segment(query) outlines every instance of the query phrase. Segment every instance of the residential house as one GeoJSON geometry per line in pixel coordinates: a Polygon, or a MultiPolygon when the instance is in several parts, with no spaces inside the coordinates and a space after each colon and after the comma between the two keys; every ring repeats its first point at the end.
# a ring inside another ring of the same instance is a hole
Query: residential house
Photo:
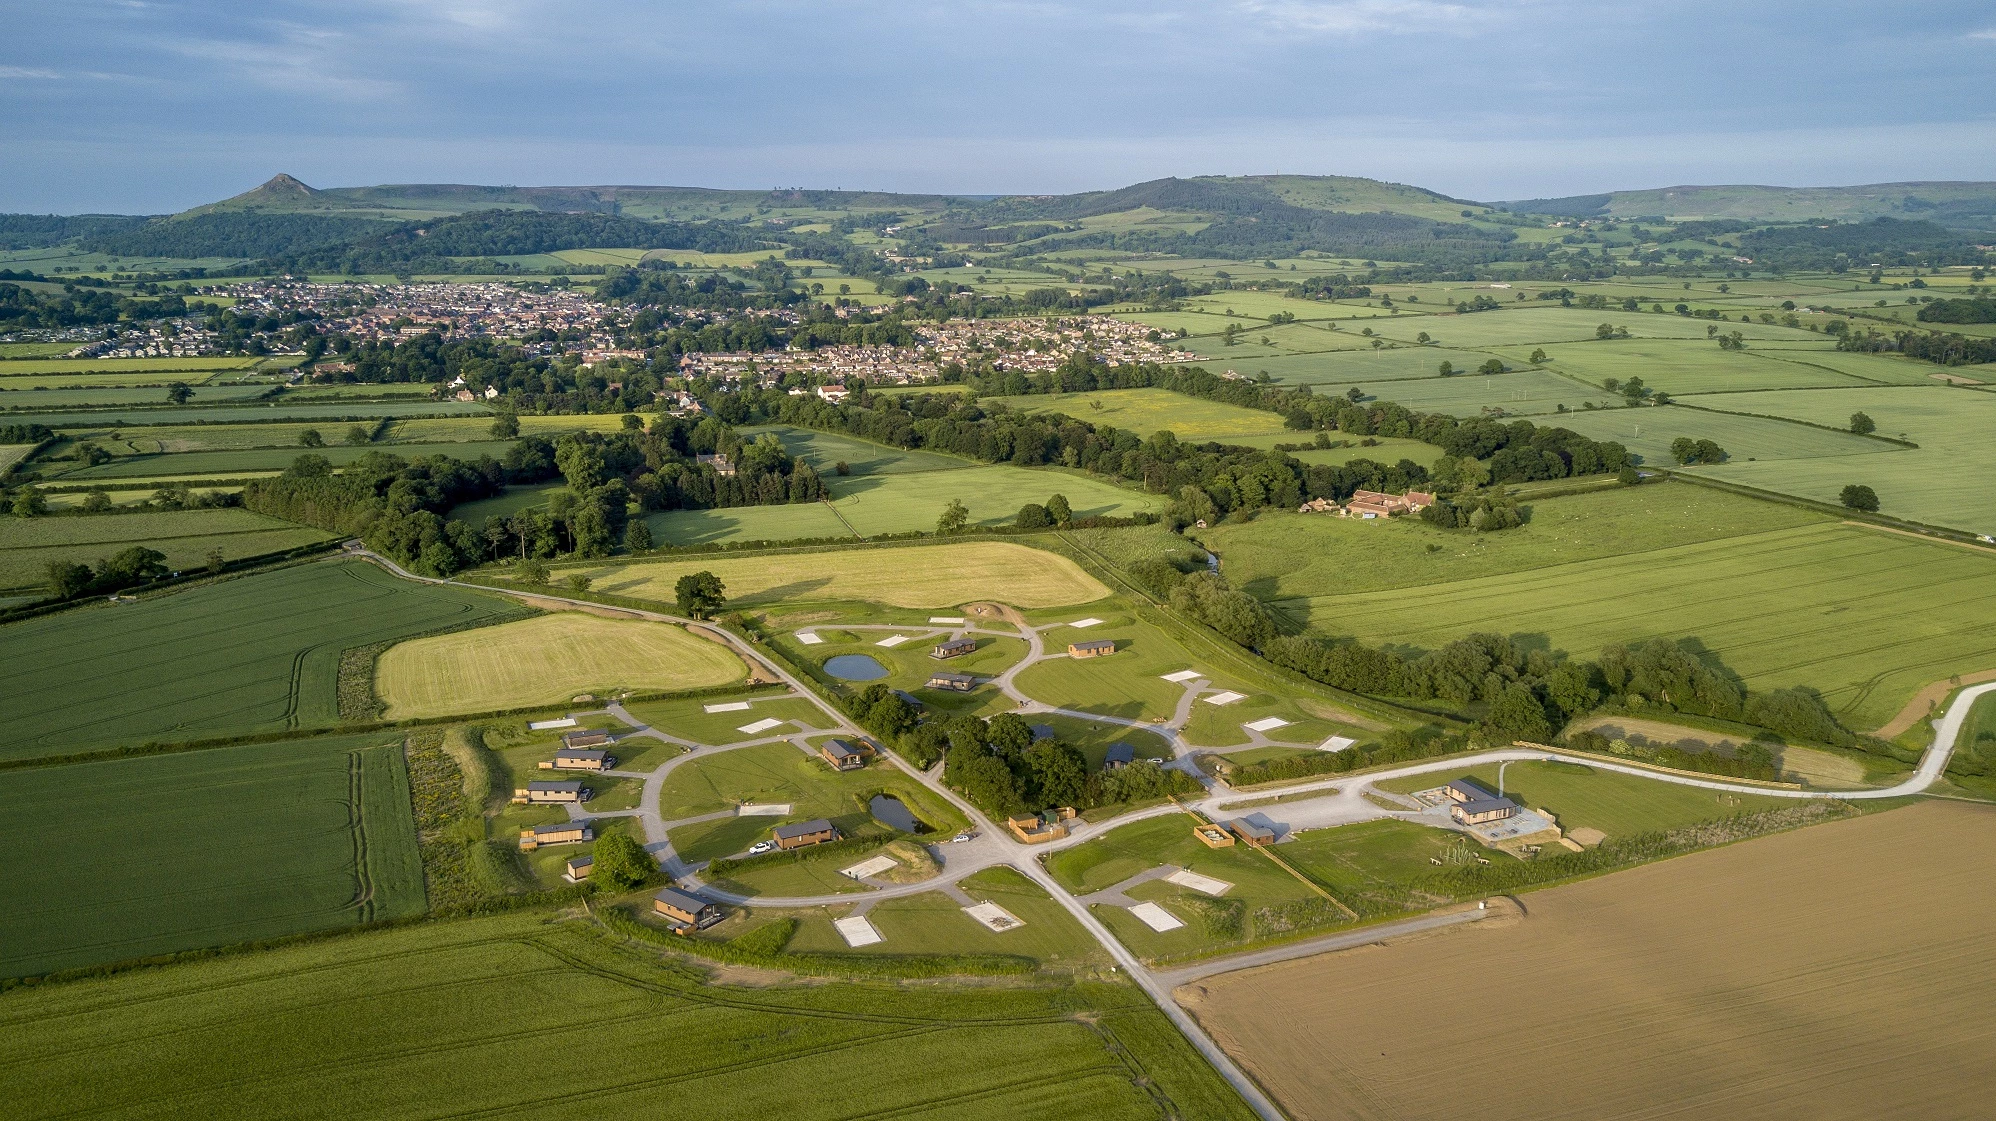
{"type": "Polygon", "coordinates": [[[786,851],[839,840],[841,836],[836,827],[827,819],[815,819],[808,821],[775,827],[772,832],[778,848],[786,851]]]}
{"type": "Polygon", "coordinates": [[[654,895],[654,912],[668,919],[677,934],[705,928],[722,920],[724,913],[720,905],[703,899],[690,893],[666,887],[654,895]]]}
{"type": "Polygon", "coordinates": [[[817,387],[815,391],[817,396],[829,403],[836,404],[843,404],[850,394],[844,386],[834,385],[822,385],[817,387]]]}
{"type": "Polygon", "coordinates": [[[609,731],[600,729],[580,729],[562,734],[561,740],[564,748],[594,748],[614,743],[613,736],[609,731]]]}
{"type": "Polygon", "coordinates": [[[736,473],[736,466],[731,463],[726,455],[718,453],[713,455],[703,454],[696,454],[696,461],[697,465],[711,466],[719,476],[733,477],[736,473]]]}

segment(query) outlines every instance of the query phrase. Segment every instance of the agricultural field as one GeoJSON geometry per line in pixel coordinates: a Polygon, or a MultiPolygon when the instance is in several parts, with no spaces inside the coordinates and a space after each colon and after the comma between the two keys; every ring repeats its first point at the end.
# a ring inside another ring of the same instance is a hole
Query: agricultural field
{"type": "Polygon", "coordinates": [[[1996,968],[1976,947],[1996,912],[1996,898],[1987,889],[1996,859],[1980,841],[1993,823],[1988,806],[1928,803],[1712,850],[1531,894],[1528,918],[1362,951],[1321,956],[1203,980],[1178,992],[1206,1028],[1298,1119],[1429,1115],[1439,1093],[1433,1070],[1480,1089],[1479,1112],[1493,1118],[1574,1119],[1645,1115],[1666,1101],[1683,1110],[1785,1118],[1974,1115],[1996,1064],[1959,1025],[1980,1022],[1996,968]],[[1407,992],[1472,989],[1493,1008],[1528,1010],[1528,1029],[1464,1013],[1452,1001],[1408,1001],[1407,992]],[[1355,1023],[1367,1024],[1366,1046],[1323,1047],[1355,1023]],[[1879,1055],[1926,1056],[1923,1062],[1879,1061],[1879,1055]]]}
{"type": "Polygon", "coordinates": [[[1512,530],[1484,534],[1440,529],[1411,516],[1372,522],[1318,514],[1266,513],[1247,523],[1226,523],[1187,535],[1222,558],[1220,570],[1232,585],[1266,600],[1289,600],[1423,586],[1631,554],[1830,520],[1825,515],[1686,483],[1666,482],[1596,491],[1525,503],[1527,523],[1512,530]]]}
{"type": "Polygon", "coordinates": [[[829,479],[834,476],[837,464],[845,462],[851,475],[859,476],[901,474],[977,467],[976,462],[934,452],[895,448],[842,434],[785,426],[744,427],[737,432],[745,440],[752,440],[765,433],[774,434],[792,456],[803,460],[829,479]]]}
{"type": "Polygon", "coordinates": [[[1996,447],[1988,437],[1996,417],[1996,393],[1933,385],[1694,397],[1686,403],[1711,408],[1790,417],[1818,424],[1845,427],[1854,413],[1862,411],[1875,421],[1878,434],[1908,439],[1921,445],[1915,449],[1888,447],[1889,454],[1765,463],[1733,461],[1700,471],[1725,480],[1827,502],[1836,502],[1843,486],[1854,483],[1871,486],[1880,498],[1881,512],[1911,520],[1996,535],[1996,495],[1986,483],[1996,469],[1996,447]]]}
{"type": "Polygon", "coordinates": [[[133,373],[176,374],[199,371],[239,371],[255,368],[264,361],[258,357],[198,357],[93,358],[87,359],[11,359],[0,362],[0,378],[18,374],[39,375],[77,373],[133,373]]]}
{"type": "Polygon", "coordinates": [[[1566,425],[1564,410],[1582,410],[1591,401],[1597,406],[1612,399],[1619,406],[1620,400],[1576,381],[1545,370],[1521,369],[1506,373],[1488,375],[1464,372],[1448,378],[1400,379],[1372,385],[1333,382],[1314,385],[1312,390],[1321,396],[1343,396],[1357,388],[1367,402],[1394,402],[1414,411],[1477,417],[1489,409],[1511,414],[1532,415],[1536,423],[1566,425]],[[1561,414],[1558,420],[1539,418],[1536,414],[1561,414]]]}
{"type": "Polygon", "coordinates": [[[238,478],[286,469],[302,454],[320,455],[335,467],[342,467],[378,450],[410,458],[425,454],[440,454],[471,461],[483,454],[497,458],[512,446],[511,440],[435,445],[348,445],[329,442],[325,448],[308,448],[296,445],[248,449],[131,454],[118,456],[108,463],[67,472],[57,477],[65,483],[203,476],[238,478]]]}
{"type": "Polygon", "coordinates": [[[34,822],[37,856],[0,866],[0,894],[14,902],[0,917],[0,976],[21,976],[421,914],[426,903],[399,735],[376,733],[370,736],[329,737],[16,770],[0,786],[0,813],[17,822],[34,822]]]}
{"type": "Polygon", "coordinates": [[[523,615],[525,610],[497,596],[400,580],[370,564],[350,561],[311,563],[189,587],[127,603],[84,607],[0,627],[0,656],[10,668],[12,688],[0,695],[0,760],[31,759],[125,746],[326,726],[338,721],[338,673],[342,651],[447,628],[505,621],[523,615]],[[49,697],[77,698],[57,719],[49,717],[49,697]]]}
{"type": "Polygon", "coordinates": [[[0,445],[0,477],[4,475],[25,458],[35,449],[35,445],[0,445]]]}
{"type": "MultiPolygon", "coordinates": [[[[1646,465],[1674,466],[1669,444],[1677,438],[1712,439],[1724,448],[1733,463],[1772,460],[1804,460],[1835,456],[1850,464],[1853,458],[1898,453],[1894,445],[1841,431],[1828,431],[1784,420],[1665,405],[1661,407],[1616,408],[1569,412],[1539,422],[1566,428],[1596,440],[1620,442],[1646,465]]],[[[1731,406],[1740,395],[1726,394],[1718,398],[1731,406]]]]}
{"type": "Polygon", "coordinates": [[[523,620],[401,642],[381,654],[376,666],[376,691],[392,720],[517,708],[563,702],[573,695],[704,688],[737,680],[746,674],[742,660],[723,644],[689,635],[683,628],[668,624],[608,618],[565,610],[523,620]]]}
{"type": "MultiPolygon", "coordinates": [[[[1418,333],[1426,331],[1437,346],[1472,349],[1495,346],[1576,342],[1595,339],[1599,324],[1628,328],[1631,337],[1649,339],[1706,339],[1708,321],[1687,316],[1639,311],[1545,307],[1519,307],[1464,315],[1405,318],[1373,323],[1378,333],[1398,342],[1413,343],[1418,333]]],[[[1735,321],[1721,326],[1728,333],[1737,329],[1749,341],[1811,343],[1828,349],[1831,340],[1820,334],[1799,328],[1735,321]]],[[[1669,295],[1656,296],[1669,306],[1669,295]]]]}
{"type": "MultiPolygon", "coordinates": [[[[1550,810],[1563,829],[1595,829],[1611,839],[1625,839],[1640,833],[1667,831],[1733,815],[1781,808],[1791,801],[1770,796],[1729,794],[1596,769],[1580,764],[1525,761],[1508,764],[1503,775],[1504,793],[1522,805],[1550,810]]],[[[1498,787],[1498,766],[1486,765],[1381,782],[1379,788],[1404,795],[1438,786],[1449,779],[1467,777],[1493,792],[1498,787]]]]}
{"type": "Polygon", "coordinates": [[[341,424],[381,417],[455,416],[490,416],[483,406],[452,401],[412,400],[348,400],[287,402],[282,399],[266,403],[203,405],[197,400],[185,406],[151,405],[116,410],[58,411],[7,415],[10,423],[38,423],[57,428],[94,428],[131,427],[137,425],[216,423],[225,424],[294,421],[310,421],[326,425],[341,424]]]}
{"type": "MultiPolygon", "coordinates": [[[[12,412],[45,411],[128,405],[165,405],[167,389],[159,386],[97,386],[46,388],[26,385],[16,386],[8,381],[0,383],[0,408],[12,412]]],[[[203,387],[197,391],[197,398],[203,401],[228,401],[237,402],[262,396],[271,391],[268,385],[249,384],[203,387]]],[[[41,379],[15,379],[22,381],[35,381],[41,379]]]]}
{"type": "Polygon", "coordinates": [[[947,987],[845,984],[733,986],[575,921],[551,923],[539,913],[427,925],[19,993],[0,1015],[0,1061],[20,1072],[9,1104],[23,1121],[87,1112],[277,1118],[425,1115],[468,1110],[550,1117],[588,1110],[647,1115],[681,1110],[687,1101],[725,1102],[730,1115],[829,1121],[849,1117],[856,1101],[874,1115],[974,1117],[1072,1111],[1104,1121],[1150,1121],[1163,1115],[1249,1121],[1254,1117],[1136,988],[1104,982],[947,987]],[[641,1060],[564,1064],[552,1079],[551,1055],[643,1056],[641,1060]],[[243,1077],[216,1078],[218,1056],[243,1077]]]}
{"type": "Polygon", "coordinates": [[[1819,688],[1830,707],[1853,728],[1867,730],[1884,723],[1922,686],[1950,675],[1996,667],[1996,639],[1984,623],[1996,602],[1996,558],[1971,547],[1834,522],[1817,523],[1529,570],[1359,594],[1328,594],[1271,603],[1275,610],[1316,633],[1348,636],[1405,649],[1431,649],[1472,632],[1495,630],[1522,634],[1578,656],[1591,657],[1606,644],[1649,639],[1693,640],[1758,690],[1800,685],[1819,688]]]}
{"type": "Polygon", "coordinates": [[[327,540],[332,534],[238,509],[213,509],[5,520],[0,523],[0,588],[39,587],[46,579],[46,565],[62,560],[95,566],[103,558],[132,546],[144,546],[164,553],[168,567],[178,571],[208,565],[210,551],[220,549],[226,562],[281,552],[327,540]]]}
{"type": "MultiPolygon", "coordinates": [[[[1633,339],[1559,345],[1546,349],[1546,366],[1555,371],[1600,387],[1610,377],[1623,383],[1638,376],[1647,387],[1679,397],[1687,394],[1863,386],[1866,381],[1825,367],[1772,356],[1796,352],[1741,351],[1723,350],[1712,341],[1633,339]]],[[[1529,358],[1523,348],[1508,348],[1500,353],[1515,363],[1529,358]]]]}
{"type": "Polygon", "coordinates": [[[903,608],[943,608],[995,597],[1022,608],[1055,607],[1089,602],[1109,594],[1109,590],[1067,558],[1011,542],[980,541],[938,545],[895,546],[739,557],[720,555],[671,561],[636,561],[580,570],[593,578],[595,590],[672,604],[678,577],[698,571],[712,571],[725,584],[730,604],[744,606],[789,601],[870,601],[903,608]]]}
{"type": "Polygon", "coordinates": [[[1167,429],[1184,441],[1216,440],[1225,442],[1237,437],[1281,434],[1284,430],[1282,418],[1273,413],[1189,397],[1163,389],[1143,388],[1085,393],[988,398],[983,403],[1006,406],[1023,413],[1052,411],[1146,436],[1167,429]]]}
{"type": "MultiPolygon", "coordinates": [[[[1355,350],[1260,359],[1251,363],[1219,362],[1186,363],[1215,373],[1230,367],[1255,376],[1266,372],[1277,385],[1355,384],[1368,387],[1375,382],[1396,381],[1437,377],[1440,362],[1446,359],[1458,368],[1475,369],[1490,355],[1453,351],[1441,352],[1429,347],[1398,347],[1379,350],[1355,350]]],[[[1368,390],[1393,400],[1391,391],[1368,390]]]]}

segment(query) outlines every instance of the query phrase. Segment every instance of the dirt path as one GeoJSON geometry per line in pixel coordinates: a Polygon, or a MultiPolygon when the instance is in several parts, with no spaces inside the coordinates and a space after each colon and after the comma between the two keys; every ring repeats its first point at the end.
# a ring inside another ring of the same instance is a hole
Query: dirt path
{"type": "Polygon", "coordinates": [[[1913,696],[1897,715],[1872,733],[1879,738],[1890,740],[1907,731],[1922,719],[1930,716],[1937,707],[1956,687],[1996,681],[1996,670],[1984,670],[1961,675],[1929,684],[1913,696]]]}

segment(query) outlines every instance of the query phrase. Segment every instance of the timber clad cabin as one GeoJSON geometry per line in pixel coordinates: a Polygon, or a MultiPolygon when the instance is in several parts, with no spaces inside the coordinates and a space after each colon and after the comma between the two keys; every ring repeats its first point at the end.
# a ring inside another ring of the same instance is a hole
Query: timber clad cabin
{"type": "Polygon", "coordinates": [[[529,783],[525,788],[516,788],[513,803],[540,804],[561,804],[586,802],[593,792],[580,781],[537,781],[529,783]]]}
{"type": "Polygon", "coordinates": [[[976,679],[973,675],[939,672],[932,675],[926,683],[926,687],[962,692],[969,692],[975,687],[976,679]]]}
{"type": "Polygon", "coordinates": [[[597,729],[583,729],[565,733],[561,738],[565,749],[595,748],[611,744],[614,738],[609,731],[597,729]]]}
{"type": "Polygon", "coordinates": [[[1093,640],[1069,644],[1068,653],[1071,658],[1087,658],[1111,655],[1117,650],[1113,640],[1093,640]]]}
{"type": "Polygon", "coordinates": [[[606,752],[598,749],[578,749],[564,748],[558,750],[553,760],[539,764],[541,769],[604,771],[614,765],[615,759],[606,752]]]}
{"type": "Polygon", "coordinates": [[[593,870],[593,858],[588,856],[580,856],[568,860],[565,865],[564,872],[564,879],[571,883],[577,883],[588,878],[593,870]]]}
{"type": "Polygon", "coordinates": [[[521,831],[519,845],[522,852],[530,852],[544,845],[582,843],[595,840],[590,822],[569,821],[539,825],[521,831]]]}
{"type": "Polygon", "coordinates": [[[786,851],[840,840],[839,830],[827,819],[815,819],[810,821],[774,827],[772,834],[778,848],[786,851]]]}
{"type": "Polygon", "coordinates": [[[1498,796],[1466,780],[1454,780],[1444,786],[1444,792],[1449,801],[1449,811],[1452,818],[1461,824],[1476,825],[1505,819],[1514,815],[1519,808],[1510,799],[1498,796]]]}
{"type": "Polygon", "coordinates": [[[940,660],[952,658],[974,652],[976,647],[975,639],[968,637],[963,637],[944,642],[932,648],[931,657],[940,660]]]}
{"type": "Polygon", "coordinates": [[[858,769],[865,765],[865,753],[855,747],[845,739],[833,738],[819,748],[819,755],[836,770],[843,771],[858,769]]]}
{"type": "Polygon", "coordinates": [[[1105,770],[1116,770],[1128,765],[1134,761],[1134,748],[1128,743],[1119,741],[1111,745],[1107,752],[1103,766],[1105,770]]]}
{"type": "Polygon", "coordinates": [[[654,895],[654,912],[669,920],[677,933],[706,928],[723,919],[722,907],[686,892],[666,887],[654,895]]]}

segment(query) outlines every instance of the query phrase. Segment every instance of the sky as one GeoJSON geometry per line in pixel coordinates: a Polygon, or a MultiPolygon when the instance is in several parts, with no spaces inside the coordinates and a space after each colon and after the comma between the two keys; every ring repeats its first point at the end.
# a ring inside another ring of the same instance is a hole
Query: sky
{"type": "Polygon", "coordinates": [[[1700,183],[1807,185],[1996,178],[1996,9],[1985,0],[1602,3],[1598,0],[923,0],[236,0],[0,0],[0,212],[165,213],[236,194],[284,171],[318,187],[417,182],[535,185],[656,184],[737,188],[816,187],[983,194],[1098,190],[1171,175],[1283,173],[1360,175],[1487,201],[1700,183]]]}

